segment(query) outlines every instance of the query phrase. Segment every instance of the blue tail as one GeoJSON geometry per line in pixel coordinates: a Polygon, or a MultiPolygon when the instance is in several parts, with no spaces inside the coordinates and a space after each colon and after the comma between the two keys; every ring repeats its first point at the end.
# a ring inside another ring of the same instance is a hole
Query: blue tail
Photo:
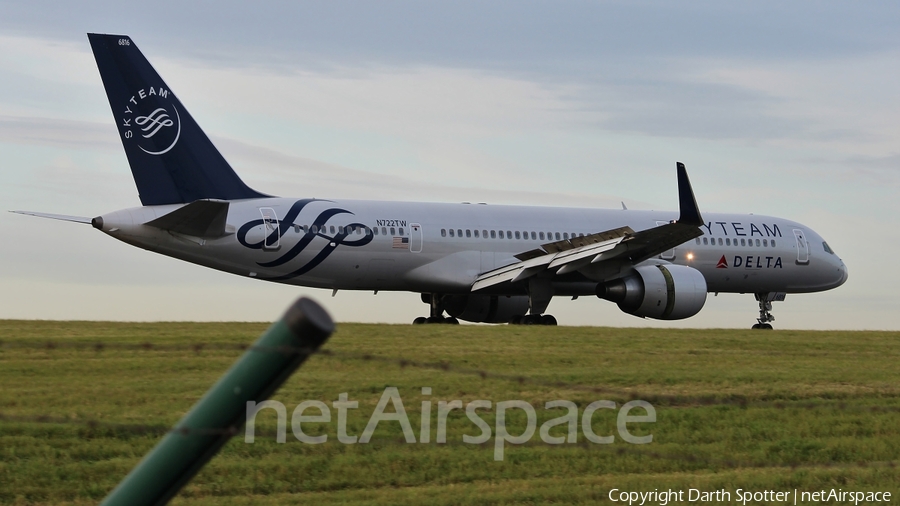
{"type": "Polygon", "coordinates": [[[194,202],[200,199],[214,199],[229,200],[268,197],[247,186],[237,175],[129,37],[118,35],[88,34],[88,36],[143,206],[194,202]]]}

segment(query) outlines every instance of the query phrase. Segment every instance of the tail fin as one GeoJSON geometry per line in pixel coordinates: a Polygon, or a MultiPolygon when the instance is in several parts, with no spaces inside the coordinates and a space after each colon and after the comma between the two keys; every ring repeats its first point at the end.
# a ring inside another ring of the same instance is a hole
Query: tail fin
{"type": "Polygon", "coordinates": [[[118,35],[88,34],[89,39],[143,206],[193,202],[200,199],[228,200],[267,197],[247,186],[233,170],[129,37],[118,35]]]}

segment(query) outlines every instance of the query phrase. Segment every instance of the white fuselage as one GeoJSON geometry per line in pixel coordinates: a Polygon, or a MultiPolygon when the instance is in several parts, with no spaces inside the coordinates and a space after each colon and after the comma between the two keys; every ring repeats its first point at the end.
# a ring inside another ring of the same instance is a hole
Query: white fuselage
{"type": "MultiPolygon", "coordinates": [[[[516,255],[560,239],[628,226],[638,232],[678,218],[675,212],[465,204],[271,198],[230,202],[225,235],[211,240],[187,236],[144,225],[183,206],[174,205],[133,208],[104,215],[102,230],[118,239],[143,248],[219,270],[270,281],[321,288],[360,290],[396,290],[429,293],[468,293],[479,274],[516,262],[516,255]]],[[[802,224],[771,216],[704,213],[703,235],[647,261],[689,265],[704,274],[709,292],[775,292],[796,293],[822,291],[841,285],[847,278],[847,269],[816,232],[802,224]]],[[[555,295],[592,295],[599,280],[577,273],[554,280],[555,295]]],[[[506,286],[503,292],[523,293],[521,288],[506,286]]]]}

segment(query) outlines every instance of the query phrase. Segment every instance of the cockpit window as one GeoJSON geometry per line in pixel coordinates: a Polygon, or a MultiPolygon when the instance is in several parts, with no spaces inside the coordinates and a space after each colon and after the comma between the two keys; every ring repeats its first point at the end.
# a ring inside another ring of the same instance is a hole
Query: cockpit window
{"type": "Polygon", "coordinates": [[[833,250],[831,249],[827,243],[828,242],[823,242],[823,247],[826,252],[830,254],[835,254],[833,250]]]}

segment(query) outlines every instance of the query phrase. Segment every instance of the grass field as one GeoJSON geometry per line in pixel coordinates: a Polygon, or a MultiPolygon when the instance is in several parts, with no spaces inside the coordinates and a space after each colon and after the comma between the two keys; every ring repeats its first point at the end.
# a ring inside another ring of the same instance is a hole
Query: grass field
{"type": "MultiPolygon", "coordinates": [[[[597,410],[591,427],[599,435],[616,435],[613,444],[587,443],[579,426],[577,444],[545,445],[537,434],[525,445],[506,445],[504,461],[494,461],[494,439],[480,445],[462,443],[462,436],[480,433],[463,411],[453,410],[447,419],[447,444],[429,443],[405,444],[399,423],[381,423],[368,445],[337,442],[334,410],[331,423],[303,427],[311,434],[328,434],[328,442],[316,446],[300,442],[288,431],[287,443],[274,442],[275,411],[260,412],[254,444],[235,437],[172,502],[184,505],[256,504],[409,503],[449,504],[592,503],[606,501],[610,489],[643,491],[696,488],[706,490],[818,490],[891,491],[895,503],[900,492],[900,332],[832,332],[456,326],[427,326],[342,324],[324,347],[335,355],[315,355],[273,396],[291,410],[304,400],[321,400],[330,406],[343,391],[360,404],[348,417],[348,433],[360,435],[386,386],[398,387],[415,433],[419,434],[421,401],[431,401],[434,432],[437,401],[523,400],[535,406],[540,424],[564,412],[542,408],[547,401],[561,399],[575,401],[581,413],[592,401],[646,399],[656,408],[656,423],[627,425],[634,434],[654,436],[651,444],[631,445],[617,436],[615,410],[597,410]],[[419,366],[444,361],[446,369],[419,366]],[[431,396],[422,395],[421,387],[432,387],[431,396]],[[401,357],[418,363],[403,365],[401,357]]],[[[0,321],[0,472],[0,504],[96,504],[243,352],[223,345],[253,342],[268,325],[251,323],[139,323],[0,321]],[[142,425],[158,428],[148,431],[130,429],[142,425]]],[[[511,435],[526,428],[522,410],[511,410],[506,419],[511,435]]],[[[493,428],[495,411],[481,409],[480,416],[493,428]]],[[[564,434],[559,426],[550,435],[564,434]]]]}

